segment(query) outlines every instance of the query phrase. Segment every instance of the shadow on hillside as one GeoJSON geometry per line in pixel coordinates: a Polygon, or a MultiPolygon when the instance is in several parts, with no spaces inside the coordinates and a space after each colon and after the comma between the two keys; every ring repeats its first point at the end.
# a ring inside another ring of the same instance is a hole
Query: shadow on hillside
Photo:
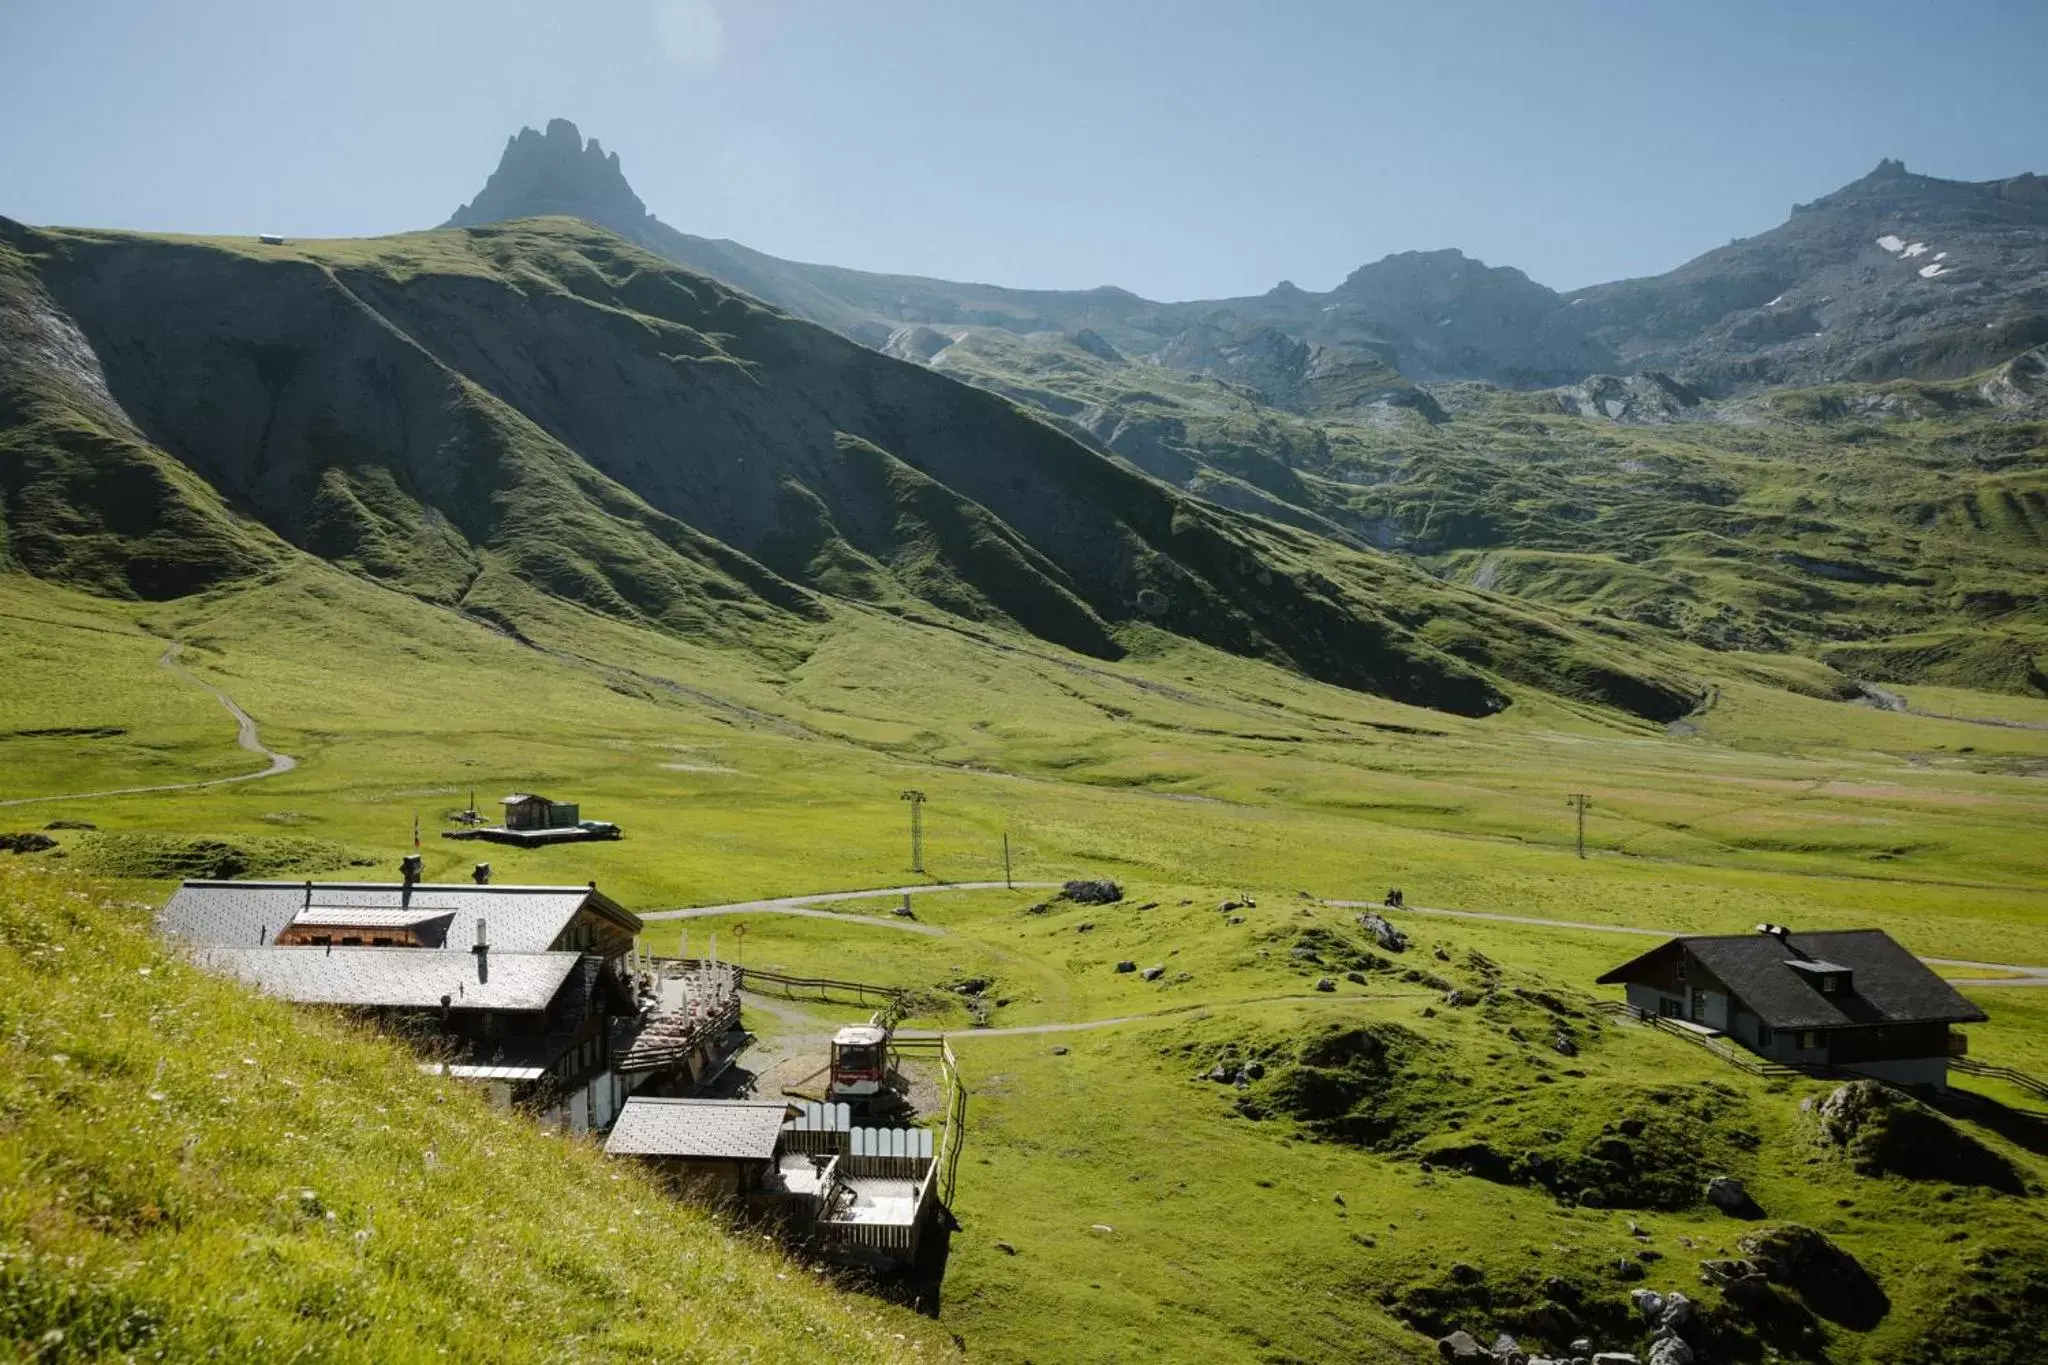
{"type": "Polygon", "coordinates": [[[2048,1156],[2048,1115],[2013,1108],[1998,1101],[1956,1086],[1952,1083],[1948,1091],[1934,1102],[1934,1106],[1949,1117],[1966,1119],[1986,1128],[2036,1156],[2048,1156]]]}

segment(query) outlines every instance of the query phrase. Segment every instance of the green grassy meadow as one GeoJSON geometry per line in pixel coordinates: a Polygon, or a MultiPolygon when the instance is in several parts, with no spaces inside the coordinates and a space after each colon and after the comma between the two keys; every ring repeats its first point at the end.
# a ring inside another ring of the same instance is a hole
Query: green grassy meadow
{"type": "MultiPolygon", "coordinates": [[[[4,1235],[12,1286],[78,1248],[85,1262],[35,1291],[97,1313],[113,1276],[174,1342],[246,1347],[241,1320],[290,1323],[292,1345],[317,1341],[326,1308],[295,1317],[288,1296],[333,1293],[361,1252],[262,1202],[312,1185],[328,1205],[414,1240],[397,1210],[420,1193],[418,1135],[398,1122],[283,1168],[283,1133],[329,1133],[343,1092],[452,1130],[431,1144],[461,1169],[432,1188],[482,1219],[486,1145],[519,1168],[522,1216],[543,1217],[543,1191],[585,1201],[614,1180],[591,1153],[515,1129],[409,1074],[397,1049],[254,1003],[169,963],[134,928],[195,841],[229,841],[315,877],[390,876],[420,818],[429,879],[460,879],[483,858],[504,882],[595,882],[635,911],[912,882],[904,788],[925,790],[929,880],[1000,880],[1005,832],[1019,880],[1114,876],[1128,892],[1118,906],[1074,907],[1029,889],[922,894],[914,930],[756,913],[650,924],[642,945],[661,952],[713,930],[751,965],[936,989],[988,977],[989,1036],[955,1003],[910,1021],[952,1031],[972,1095],[950,1270],[933,1344],[955,1332],[974,1360],[1425,1360],[1434,1348],[1403,1320],[1482,1327],[1522,1312],[1546,1276],[1584,1282],[1587,1323],[1631,1346],[1614,1308],[1636,1283],[1700,1294],[1697,1265],[1749,1230],[1700,1205],[1658,1212],[1591,1207],[1422,1162],[1456,1132],[1505,1143],[1593,1141],[1609,1108],[1719,1105],[1698,1161],[1731,1164],[1773,1218],[1815,1226],[1859,1258],[1893,1295],[1875,1329],[1821,1328],[1828,1360],[1934,1360],[1921,1329],[1984,1252],[2037,1257],[2048,1240],[2040,1198],[1851,1174],[1817,1145],[1799,1105],[1825,1085],[1758,1081],[1668,1037],[1584,1014],[1594,975],[1654,941],[1614,930],[1878,925],[1928,956],[2048,965],[2048,731],[1979,721],[2039,722],[2039,702],[2000,693],[1902,687],[1919,714],[1811,697],[1759,682],[1752,656],[1699,654],[1689,665],[1721,686],[1718,703],[1671,730],[1534,693],[1479,721],[1363,696],[1138,628],[1114,665],[992,627],[932,625],[849,603],[777,652],[717,650],[532,595],[520,602],[522,640],[327,567],[296,561],[252,584],[164,602],[120,603],[0,575],[0,627],[27,643],[0,694],[0,801],[257,771],[220,703],[157,664],[172,639],[189,669],[231,694],[298,769],[260,782],[0,807],[0,831],[87,820],[50,852],[5,856],[12,1035],[10,1153],[68,1151],[51,1051],[87,1058],[85,992],[104,968],[123,982],[103,1066],[73,1068],[93,1113],[132,1114],[165,1088],[241,1205],[206,1213],[173,1144],[110,1129],[79,1152],[118,1193],[140,1180],[196,1212],[141,1234],[54,1215],[66,1178],[15,1165],[4,1235]],[[1383,1028],[1415,1038],[1401,1132],[1376,1147],[1335,1140],[1283,1114],[1244,1115],[1231,1087],[1193,1079],[1225,1048],[1283,1048],[1327,1028],[1383,1028]],[[537,789],[625,827],[623,841],[528,851],[437,838],[468,800],[537,789]],[[1358,935],[1339,899],[1374,899],[1397,884],[1413,905],[1569,920],[1571,929],[1408,913],[1411,951],[1356,983],[1332,965],[1358,935]],[[177,1258],[205,1255],[242,1218],[269,1230],[222,1265],[282,1257],[287,1274],[206,1318],[163,1306],[177,1258]],[[1509,983],[1566,1000],[1582,1055],[1555,1056],[1536,1006],[1450,1008],[1406,967],[1469,984],[1476,951],[1509,983]],[[30,951],[39,924],[70,954],[111,942],[113,957],[74,984],[30,951]],[[245,1081],[237,1058],[260,1044],[262,1069],[302,1083],[288,1093],[245,1081]],[[1592,795],[1585,860],[1574,855],[1569,792],[1592,795]],[[141,1000],[142,980],[177,986],[184,1014],[141,1000]],[[1450,1277],[1454,1261],[1478,1268],[1491,1308],[1450,1277]],[[1613,1269],[1645,1246],[1659,1253],[1639,1283],[1613,1269]],[[999,1030],[1137,1017],[1132,1022],[1052,1034],[999,1030]],[[1112,970],[1122,958],[1167,969],[1156,984],[1112,970]],[[69,910],[111,894],[126,910],[69,910]]],[[[769,1305],[735,1327],[701,1278],[737,1251],[634,1190],[645,1226],[589,1238],[524,1289],[498,1358],[655,1358],[671,1330],[713,1355],[724,1331],[764,1360],[789,1353],[771,1270],[731,1270],[769,1305]],[[617,1326],[584,1329],[595,1304],[626,1305],[617,1326]]],[[[2048,1075],[2048,991],[1972,986],[1992,1021],[1971,1030],[1973,1056],[2048,1075]]],[[[474,1337],[476,1311],[435,1298],[407,1351],[474,1337]]],[[[395,1326],[368,1307],[362,1336],[308,1358],[373,1358],[395,1326]]],[[[794,1004],[756,1029],[771,1038],[848,1015],[794,1004]]],[[[2007,1134],[1978,1134],[2039,1186],[2048,1162],[2007,1134]]],[[[373,1272],[373,1306],[404,1290],[396,1253],[373,1272]]],[[[882,1351],[848,1327],[827,1354],[862,1360],[882,1351]]],[[[483,1239],[431,1263],[486,1256],[483,1239]]],[[[886,899],[833,908],[886,915],[886,899]]]]}

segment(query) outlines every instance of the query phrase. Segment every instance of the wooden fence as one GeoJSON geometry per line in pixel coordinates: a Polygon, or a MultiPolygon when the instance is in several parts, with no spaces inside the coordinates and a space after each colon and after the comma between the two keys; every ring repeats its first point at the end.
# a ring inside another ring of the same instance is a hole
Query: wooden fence
{"type": "Polygon", "coordinates": [[[953,1202],[961,1153],[964,1146],[967,1100],[967,1090],[960,1078],[956,1056],[948,1040],[942,1035],[935,1038],[896,1039],[893,1045],[899,1053],[922,1053],[936,1058],[940,1071],[941,1108],[944,1115],[940,1147],[933,1168],[938,1180],[938,1197],[950,1208],[953,1202]]]}
{"type": "MultiPolygon", "coordinates": [[[[861,1005],[888,1004],[905,993],[905,988],[829,978],[796,977],[763,969],[720,963],[735,973],[737,989],[794,996],[799,992],[814,993],[819,1000],[826,1001],[834,994],[850,996],[861,1005]]],[[[705,958],[646,958],[655,967],[676,967],[687,971],[703,969],[711,965],[705,958]]]]}
{"type": "Polygon", "coordinates": [[[1994,1078],[2005,1081],[2039,1098],[2048,1099],[2048,1084],[2029,1074],[2009,1067],[1986,1063],[1965,1057],[1960,1058],[1952,1057],[1948,1060],[1950,1068],[1972,1075],[1994,1078]]]}

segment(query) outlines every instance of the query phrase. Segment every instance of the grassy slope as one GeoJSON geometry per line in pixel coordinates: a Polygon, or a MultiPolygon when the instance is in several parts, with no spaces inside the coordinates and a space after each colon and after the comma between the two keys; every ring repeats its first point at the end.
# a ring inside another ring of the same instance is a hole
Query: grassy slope
{"type": "Polygon", "coordinates": [[[146,928],[151,906],[90,883],[62,884],[13,868],[0,876],[0,1337],[37,1359],[496,1360],[783,1360],[802,1353],[860,1362],[940,1357],[945,1347],[929,1323],[821,1288],[809,1271],[726,1233],[714,1217],[677,1206],[643,1176],[421,1076],[401,1049],[347,1027],[250,996],[167,955],[146,928]]]}
{"type": "MultiPolygon", "coordinates": [[[[801,658],[780,664],[690,644],[539,598],[517,600],[530,644],[314,564],[260,585],[166,603],[117,605],[0,577],[0,610],[83,626],[45,638],[93,673],[92,692],[68,691],[61,657],[13,707],[40,727],[134,715],[136,742],[211,714],[181,713],[154,665],[159,637],[183,638],[191,666],[235,695],[304,767],[279,779],[191,793],[12,808],[14,828],[60,814],[167,841],[294,835],[390,863],[424,813],[430,877],[461,877],[475,852],[431,837],[441,813],[512,787],[542,786],[628,828],[621,844],[488,853],[506,879],[598,882],[637,909],[903,880],[902,786],[928,790],[928,864],[939,876],[996,876],[1005,829],[1025,878],[1111,872],[1157,909],[1023,913],[1034,895],[962,894],[920,903],[941,937],[749,916],[747,960],[939,987],[965,973],[996,978],[999,1027],[1206,1007],[1215,1015],[1049,1038],[968,1039],[961,1045],[979,1098],[944,1322],[993,1358],[1135,1359],[1406,1358],[1418,1348],[1376,1297],[1426,1292],[1454,1258],[1514,1281],[1554,1241],[1585,1267],[1626,1236],[1618,1213],[1564,1212],[1543,1196],[1310,1141],[1283,1122],[1231,1119],[1179,1046],[1289,1033],[1292,1019],[1417,1017],[1426,993],[1376,977],[1321,997],[1287,950],[1305,928],[1345,933],[1350,917],[1295,895],[1366,896],[1400,883],[1413,901],[1607,923],[1738,930],[1765,918],[1807,926],[1880,923],[1924,953],[2048,963],[2039,773],[2048,734],[1807,699],[1744,679],[1745,657],[1725,654],[1722,699],[1685,738],[1529,693],[1504,716],[1469,722],[1350,693],[1161,636],[1132,635],[1128,659],[1113,666],[1000,633],[934,628],[849,606],[801,658]],[[1564,792],[1594,791],[1593,858],[1573,859],[1564,792]],[[1315,1315],[1273,1284],[1277,1259],[1322,1299],[1315,1315]],[[1124,956],[1170,967],[1159,987],[1109,971],[1124,956]],[[1212,907],[1243,888],[1261,903],[1234,926],[1212,907]],[[1254,1007],[1232,1002],[1300,993],[1310,1002],[1254,1007]],[[1217,1217],[1245,1187],[1249,1221],[1217,1217]]],[[[1795,1154],[1797,1091],[1766,1090],[1668,1040],[1612,1029],[1586,1064],[1595,1081],[1650,1073],[1735,1086],[1755,1121],[1789,1145],[1755,1171],[1776,1207],[1836,1234],[1888,1284],[1945,1283],[1966,1251],[2040,1235],[2006,1205],[1986,1205],[1968,1243],[1946,1244],[1916,1221],[1924,1190],[1876,1182],[1851,1192],[1863,1213],[1834,1212],[1795,1154]]],[[[1411,916],[1421,939],[1484,951],[1521,980],[1580,987],[1643,939],[1411,916]]],[[[1977,1055],[2042,1071],[2031,994],[1980,991],[1995,1020],[1977,1031],[1977,1055]]],[[[1490,1043],[1460,1014],[1440,1027],[1444,1054],[1509,1098],[1520,1083],[1486,1061],[1490,1043]]],[[[65,750],[6,742],[22,790],[75,789],[65,750]]],[[[1919,1291],[1894,1290],[1900,1305],[1876,1337],[1843,1336],[1837,1358],[1883,1358],[1910,1333],[1919,1291]]],[[[1651,1283],[1692,1286],[1674,1234],[1703,1231],[1693,1212],[1649,1220],[1666,1258],[1651,1283]]],[[[2031,721],[2027,702],[1945,692],[1927,709],[2031,721]]],[[[93,864],[93,839],[67,833],[63,853],[21,859],[50,873],[93,864]]],[[[251,768],[219,715],[208,762],[251,768]]],[[[114,750],[93,761],[113,780],[142,771],[142,758],[114,750]]],[[[957,1005],[928,1021],[963,1028],[957,1005]]]]}
{"type": "Polygon", "coordinates": [[[2048,438],[2041,423],[1989,405],[1974,382],[1835,387],[1729,403],[1713,420],[1630,426],[1561,409],[1558,397],[1458,385],[1444,390],[1450,420],[1433,424],[1411,409],[1294,414],[1263,403],[1254,392],[1141,363],[1119,364],[1062,341],[975,330],[935,359],[946,371],[1084,424],[1145,469],[1216,500],[1417,554],[1459,579],[1495,591],[1664,629],[1718,649],[1753,647],[1806,650],[1857,676],[2042,694],[2048,671],[2048,609],[2040,590],[2041,553],[2048,544],[2048,438]]]}

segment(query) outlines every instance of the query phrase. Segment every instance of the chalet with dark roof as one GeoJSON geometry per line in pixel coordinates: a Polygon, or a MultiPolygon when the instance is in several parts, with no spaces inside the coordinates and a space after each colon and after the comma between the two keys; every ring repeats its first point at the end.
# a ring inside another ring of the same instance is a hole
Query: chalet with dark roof
{"type": "Polygon", "coordinates": [[[1951,1025],[1985,1020],[1986,1015],[1881,929],[1795,933],[1781,926],[1763,924],[1753,934],[1680,936],[1600,976],[1599,983],[1624,985],[1629,1005],[1640,1011],[1732,1038],[1763,1057],[1792,1065],[1837,1067],[1899,1084],[1945,1088],[1948,1057],[1961,1054],[1961,1035],[1951,1035],[1951,1025]]]}

